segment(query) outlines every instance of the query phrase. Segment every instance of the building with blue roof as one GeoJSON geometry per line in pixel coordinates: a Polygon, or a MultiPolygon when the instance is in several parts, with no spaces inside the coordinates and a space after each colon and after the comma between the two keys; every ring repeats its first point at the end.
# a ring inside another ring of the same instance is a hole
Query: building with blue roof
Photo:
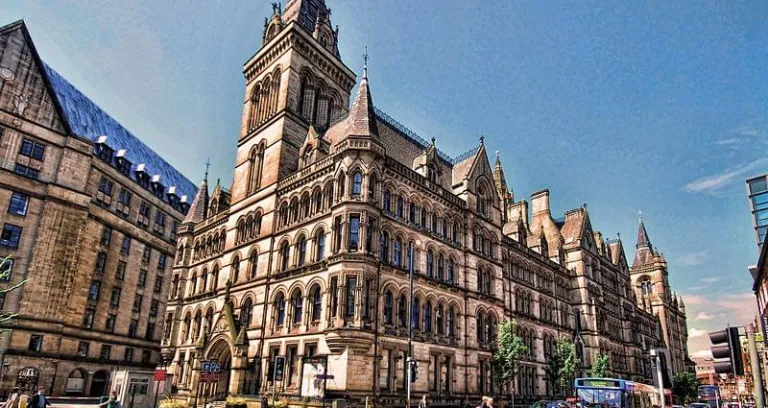
{"type": "Polygon", "coordinates": [[[41,59],[23,20],[0,27],[0,207],[7,209],[0,214],[0,257],[8,259],[0,268],[8,277],[0,279],[0,309],[4,315],[15,314],[13,330],[0,339],[0,366],[5,370],[0,378],[0,394],[16,386],[28,392],[45,385],[51,395],[79,397],[103,397],[112,387],[110,373],[118,366],[128,370],[151,371],[161,360],[159,347],[169,289],[172,284],[171,267],[176,260],[177,233],[198,190],[186,177],[41,59]]]}

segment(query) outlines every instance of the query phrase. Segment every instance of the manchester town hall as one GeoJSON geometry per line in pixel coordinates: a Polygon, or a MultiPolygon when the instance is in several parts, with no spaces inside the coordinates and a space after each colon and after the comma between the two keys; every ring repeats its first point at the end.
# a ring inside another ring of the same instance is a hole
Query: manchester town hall
{"type": "Polygon", "coordinates": [[[229,188],[203,180],[180,227],[161,344],[178,395],[192,399],[275,392],[297,400],[319,386],[316,373],[323,373],[327,397],[347,395],[355,402],[371,396],[383,404],[401,404],[405,395],[408,324],[413,330],[412,354],[418,363],[414,395],[429,394],[432,401],[455,402],[493,392],[530,400],[552,394],[553,387],[546,380],[544,368],[557,337],[573,339],[583,360],[578,374],[585,374],[598,352],[609,356],[609,375],[648,382],[652,379],[651,349],[661,350],[665,376],[687,369],[687,337],[685,307],[669,287],[666,260],[651,243],[641,219],[633,262],[629,264],[621,238],[608,238],[593,228],[586,204],[557,217],[550,212],[550,191],[533,192],[529,200],[516,198],[507,185],[499,155],[490,154],[482,137],[473,150],[452,159],[376,107],[365,69],[360,79],[339,57],[339,30],[331,25],[331,12],[323,0],[290,0],[266,19],[261,47],[244,65],[245,95],[232,184],[229,188]],[[510,318],[529,349],[509,390],[494,390],[490,362],[498,324],[510,318]],[[217,383],[199,384],[201,361],[219,362],[223,369],[217,383]],[[415,273],[413,298],[409,293],[409,265],[412,255],[415,273]]]}

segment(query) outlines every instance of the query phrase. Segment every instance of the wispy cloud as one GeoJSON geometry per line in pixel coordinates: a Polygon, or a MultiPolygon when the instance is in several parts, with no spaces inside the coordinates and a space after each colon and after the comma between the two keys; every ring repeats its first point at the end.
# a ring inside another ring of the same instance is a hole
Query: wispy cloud
{"type": "Polygon", "coordinates": [[[718,277],[704,277],[706,278],[701,278],[700,281],[708,283],[713,283],[718,281],[721,279],[718,277]]]}
{"type": "Polygon", "coordinates": [[[759,169],[764,168],[768,166],[768,158],[762,158],[727,169],[719,173],[697,179],[685,185],[682,190],[691,193],[714,193],[719,191],[726,186],[734,182],[736,178],[759,169]]]}
{"type": "Polygon", "coordinates": [[[695,266],[704,264],[710,257],[710,251],[696,251],[698,252],[689,253],[684,255],[677,259],[677,263],[684,266],[695,266]]]}
{"type": "Polygon", "coordinates": [[[694,328],[690,328],[688,332],[689,338],[693,338],[706,336],[708,331],[699,329],[694,328]]]}
{"type": "Polygon", "coordinates": [[[709,320],[713,319],[713,316],[705,312],[699,312],[694,319],[695,320],[709,320]]]}

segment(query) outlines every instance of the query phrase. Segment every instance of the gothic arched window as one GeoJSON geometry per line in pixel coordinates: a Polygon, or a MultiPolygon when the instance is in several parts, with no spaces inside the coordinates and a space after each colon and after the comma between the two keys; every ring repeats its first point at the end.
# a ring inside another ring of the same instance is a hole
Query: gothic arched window
{"type": "Polygon", "coordinates": [[[247,188],[248,194],[252,194],[257,191],[260,187],[264,156],[264,144],[262,143],[255,147],[250,152],[248,162],[248,179],[247,188]]]}
{"type": "Polygon", "coordinates": [[[315,256],[317,261],[324,259],[325,245],[325,232],[321,229],[316,233],[315,238],[315,247],[316,245],[315,252],[316,252],[315,256]]]}
{"type": "Polygon", "coordinates": [[[405,327],[407,318],[407,301],[405,295],[400,295],[398,303],[398,311],[397,316],[398,320],[397,323],[398,327],[405,327]]]}
{"type": "Polygon", "coordinates": [[[284,241],[281,245],[279,250],[280,258],[280,271],[286,271],[289,266],[290,247],[288,242],[284,241]]]}
{"type": "Polygon", "coordinates": [[[297,253],[298,251],[297,260],[297,266],[303,266],[306,260],[306,238],[302,235],[298,240],[296,246],[297,244],[297,253]]]}
{"type": "Polygon", "coordinates": [[[285,298],[282,292],[277,295],[275,302],[275,317],[277,326],[283,326],[285,322],[285,298]]]}
{"type": "Polygon", "coordinates": [[[396,266],[400,267],[401,266],[402,256],[402,244],[400,239],[398,237],[393,243],[393,256],[392,263],[396,266]]]}
{"type": "Polygon", "coordinates": [[[249,261],[249,279],[253,279],[256,277],[258,269],[258,253],[255,251],[253,251],[250,256],[249,261]]]}
{"type": "Polygon", "coordinates": [[[425,302],[423,309],[423,332],[428,333],[432,333],[432,307],[430,302],[425,302]]]}
{"type": "Polygon", "coordinates": [[[241,313],[240,317],[241,323],[246,328],[250,326],[252,319],[253,311],[252,302],[251,298],[246,298],[241,307],[241,313]]]}
{"type": "Polygon", "coordinates": [[[291,299],[292,312],[292,323],[295,324],[301,323],[303,314],[303,300],[301,291],[297,289],[294,292],[291,299]]]}
{"type": "Polygon", "coordinates": [[[380,250],[379,257],[382,262],[387,262],[389,259],[389,254],[388,250],[389,246],[389,234],[385,231],[381,233],[380,244],[380,250]]]}
{"type": "Polygon", "coordinates": [[[320,320],[322,315],[322,296],[319,285],[314,285],[310,292],[312,301],[312,321],[316,322],[320,320]]]}
{"type": "Polygon", "coordinates": [[[359,197],[362,193],[362,186],[363,178],[362,174],[359,170],[354,172],[352,179],[352,190],[351,195],[354,197],[359,197]]]}
{"type": "Polygon", "coordinates": [[[385,293],[384,312],[384,320],[385,324],[391,325],[393,321],[393,296],[391,291],[387,290],[385,293]]]}

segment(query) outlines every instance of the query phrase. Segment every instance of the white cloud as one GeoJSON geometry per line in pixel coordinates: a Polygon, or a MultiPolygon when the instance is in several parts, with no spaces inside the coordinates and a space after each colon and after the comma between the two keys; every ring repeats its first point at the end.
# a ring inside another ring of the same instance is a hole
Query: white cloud
{"type": "Polygon", "coordinates": [[[694,328],[690,328],[688,332],[689,338],[693,338],[705,336],[707,335],[707,331],[705,330],[698,329],[694,328]]]}
{"type": "Polygon", "coordinates": [[[707,313],[705,312],[699,312],[695,318],[693,319],[696,320],[709,320],[713,319],[713,317],[707,313]]]}
{"type": "MultiPolygon", "coordinates": [[[[695,266],[704,264],[710,258],[709,251],[700,251],[696,252],[690,253],[684,255],[677,260],[677,263],[684,266],[695,266]]],[[[704,279],[701,280],[704,281],[704,279]]]]}
{"type": "Polygon", "coordinates": [[[716,277],[704,277],[706,278],[701,278],[700,281],[708,283],[712,283],[716,282],[720,280],[720,278],[716,277]]]}
{"type": "Polygon", "coordinates": [[[704,349],[700,350],[697,350],[692,352],[690,355],[693,358],[712,358],[712,354],[710,349],[704,349]]]}
{"type": "MultiPolygon", "coordinates": [[[[738,177],[765,167],[768,165],[768,159],[762,158],[738,166],[732,167],[719,173],[697,179],[685,185],[682,190],[691,193],[714,193],[733,182],[738,177]]],[[[743,183],[743,180],[738,181],[743,183]]]]}

